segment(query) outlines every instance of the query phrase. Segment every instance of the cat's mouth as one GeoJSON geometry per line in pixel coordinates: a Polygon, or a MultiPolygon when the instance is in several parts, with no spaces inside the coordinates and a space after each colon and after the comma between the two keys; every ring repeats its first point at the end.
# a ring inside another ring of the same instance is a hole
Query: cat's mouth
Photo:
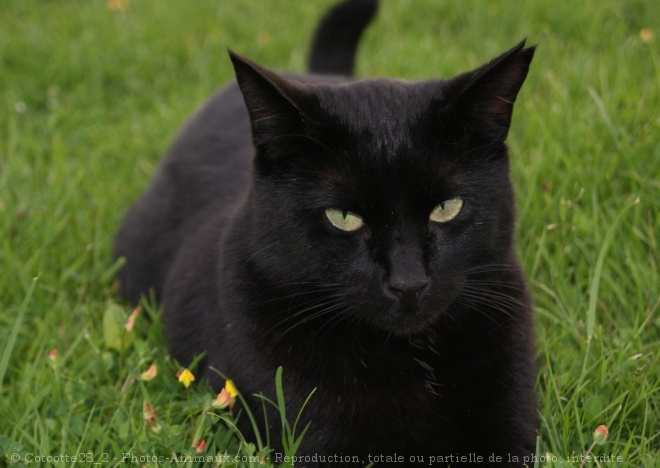
{"type": "Polygon", "coordinates": [[[405,298],[394,296],[385,292],[384,297],[385,301],[378,310],[372,310],[370,318],[376,327],[394,336],[406,337],[423,334],[435,327],[442,316],[446,314],[450,306],[456,298],[458,284],[454,283],[451,287],[445,287],[442,294],[438,294],[437,290],[432,284],[415,298],[405,298]]]}
{"type": "Polygon", "coordinates": [[[433,327],[439,317],[442,313],[443,309],[429,308],[418,302],[414,303],[404,303],[396,301],[388,308],[386,312],[379,317],[377,325],[383,330],[396,336],[408,336],[422,334],[426,332],[433,327]]]}

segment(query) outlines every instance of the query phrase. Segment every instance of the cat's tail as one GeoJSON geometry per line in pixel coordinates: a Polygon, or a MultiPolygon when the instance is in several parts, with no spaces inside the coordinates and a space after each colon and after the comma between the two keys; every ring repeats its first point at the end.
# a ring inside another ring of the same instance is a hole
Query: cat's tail
{"type": "Polygon", "coordinates": [[[351,76],[353,72],[356,51],[358,43],[362,33],[377,11],[378,5],[378,0],[345,0],[335,6],[324,16],[316,30],[311,49],[309,70],[313,73],[346,75],[351,76]]]}

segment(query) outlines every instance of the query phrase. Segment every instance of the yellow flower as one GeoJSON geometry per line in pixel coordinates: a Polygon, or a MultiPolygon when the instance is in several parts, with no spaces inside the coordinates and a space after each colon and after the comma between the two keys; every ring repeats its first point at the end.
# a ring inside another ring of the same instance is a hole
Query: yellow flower
{"type": "Polygon", "coordinates": [[[190,385],[192,381],[193,382],[195,379],[194,375],[187,368],[182,371],[183,372],[178,373],[178,379],[187,389],[190,385]]]}
{"type": "Polygon", "coordinates": [[[237,397],[238,393],[238,392],[232,380],[228,379],[226,382],[224,389],[228,392],[232,399],[237,397]]]}
{"type": "Polygon", "coordinates": [[[140,374],[140,380],[146,381],[150,381],[154,379],[157,375],[158,371],[158,368],[156,364],[152,364],[147,371],[144,372],[140,374]]]}

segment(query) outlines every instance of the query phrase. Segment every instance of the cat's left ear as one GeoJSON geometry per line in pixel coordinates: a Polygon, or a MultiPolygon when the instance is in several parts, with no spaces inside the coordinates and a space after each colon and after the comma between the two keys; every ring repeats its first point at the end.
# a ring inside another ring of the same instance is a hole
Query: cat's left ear
{"type": "Polygon", "coordinates": [[[252,128],[253,141],[260,154],[266,154],[270,146],[287,138],[302,136],[307,133],[310,119],[305,109],[314,107],[314,96],[306,92],[302,84],[285,78],[229,50],[229,54],[233,64],[238,84],[248,111],[252,128]]]}
{"type": "Polygon", "coordinates": [[[510,50],[473,71],[456,77],[453,84],[461,88],[451,106],[451,114],[459,113],[479,129],[486,137],[501,141],[506,139],[512,119],[513,107],[519,91],[526,78],[535,51],[535,47],[524,48],[525,40],[510,50]]]}

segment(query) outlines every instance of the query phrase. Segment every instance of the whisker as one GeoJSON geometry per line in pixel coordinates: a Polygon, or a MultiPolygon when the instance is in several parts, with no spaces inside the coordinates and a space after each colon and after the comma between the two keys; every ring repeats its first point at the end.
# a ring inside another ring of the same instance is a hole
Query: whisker
{"type": "Polygon", "coordinates": [[[461,290],[472,294],[475,296],[479,295],[484,298],[496,298],[503,301],[508,302],[515,305],[519,307],[525,307],[525,303],[516,297],[501,291],[487,288],[478,288],[468,285],[461,290]]]}
{"type": "Polygon", "coordinates": [[[287,334],[299,326],[313,320],[317,320],[325,315],[332,313],[343,307],[341,301],[346,294],[342,296],[336,296],[324,301],[320,301],[310,306],[298,311],[282,320],[277,326],[283,326],[287,323],[298,318],[304,317],[278,334],[276,341],[280,340],[287,334]],[[315,312],[310,314],[313,310],[315,312]]]}
{"type": "Polygon", "coordinates": [[[478,296],[478,294],[472,293],[471,297],[466,300],[461,300],[461,304],[468,306],[474,310],[486,312],[490,309],[498,310],[507,316],[512,317],[515,311],[520,309],[517,304],[513,304],[501,298],[496,298],[485,295],[478,296]],[[479,301],[475,302],[474,298],[479,299],[479,301]]]}
{"type": "Polygon", "coordinates": [[[522,301],[510,295],[488,289],[481,289],[468,286],[462,289],[462,294],[456,299],[456,303],[476,311],[494,323],[501,324],[501,319],[499,322],[490,312],[497,311],[509,318],[514,317],[516,311],[523,309],[525,305],[522,301]]]}
{"type": "MultiPolygon", "coordinates": [[[[251,305],[254,306],[298,298],[305,296],[315,295],[321,293],[331,293],[335,290],[339,290],[345,287],[345,285],[337,284],[329,284],[325,285],[317,282],[316,287],[303,289],[302,286],[310,285],[315,283],[292,283],[284,286],[284,287],[289,288],[292,286],[298,285],[299,286],[297,290],[285,295],[272,297],[264,300],[251,302],[251,305]]],[[[280,289],[280,286],[268,288],[262,292],[267,293],[280,289]]]]}
{"type": "Polygon", "coordinates": [[[366,299],[362,301],[351,305],[346,308],[326,322],[315,332],[314,337],[322,338],[318,335],[323,329],[323,328],[327,327],[326,334],[335,326],[344,319],[349,318],[353,323],[357,324],[361,322],[360,314],[353,314],[352,312],[356,310],[360,307],[369,302],[366,299]]]}
{"type": "Polygon", "coordinates": [[[487,264],[477,265],[466,269],[460,272],[461,274],[465,274],[467,275],[477,273],[488,273],[501,272],[518,271],[519,268],[515,265],[499,263],[494,263],[492,264],[487,264]]]}

